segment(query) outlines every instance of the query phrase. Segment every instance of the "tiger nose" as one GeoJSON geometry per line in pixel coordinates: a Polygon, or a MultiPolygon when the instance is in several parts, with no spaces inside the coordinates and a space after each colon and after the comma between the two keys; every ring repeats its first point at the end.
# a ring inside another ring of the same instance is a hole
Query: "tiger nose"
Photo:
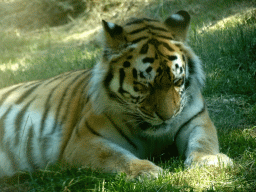
{"type": "Polygon", "coordinates": [[[158,117],[160,119],[163,121],[167,121],[167,120],[171,119],[172,115],[168,114],[161,113],[159,112],[155,112],[155,113],[158,117]]]}

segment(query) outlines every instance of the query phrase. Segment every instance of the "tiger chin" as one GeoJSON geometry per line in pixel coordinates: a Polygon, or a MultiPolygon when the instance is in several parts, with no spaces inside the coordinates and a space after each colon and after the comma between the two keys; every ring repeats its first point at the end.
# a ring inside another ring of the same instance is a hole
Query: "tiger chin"
{"type": "Polygon", "coordinates": [[[0,177],[11,176],[20,171],[32,171],[50,164],[61,163],[74,167],[88,167],[108,173],[126,173],[131,179],[143,175],[157,177],[164,170],[146,158],[160,155],[167,146],[175,144],[180,155],[185,157],[185,166],[200,165],[226,166],[232,165],[232,160],[224,154],[220,153],[216,129],[208,114],[205,102],[201,93],[205,77],[202,69],[201,62],[189,46],[185,43],[190,23],[190,15],[185,11],[180,11],[168,17],[164,22],[148,18],[134,19],[121,26],[109,22],[103,21],[102,39],[103,51],[101,60],[91,69],[68,72],[46,80],[35,81],[17,84],[0,90],[0,177]]]}

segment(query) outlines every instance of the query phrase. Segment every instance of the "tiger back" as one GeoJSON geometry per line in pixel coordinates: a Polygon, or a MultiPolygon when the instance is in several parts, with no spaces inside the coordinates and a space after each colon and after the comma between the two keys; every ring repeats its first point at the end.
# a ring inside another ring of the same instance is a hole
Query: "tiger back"
{"type": "Polygon", "coordinates": [[[19,171],[32,171],[60,161],[66,165],[78,167],[88,167],[110,173],[125,172],[131,179],[141,175],[157,176],[163,170],[146,158],[158,155],[171,144],[175,144],[180,155],[186,156],[185,164],[189,166],[201,164],[214,165],[232,165],[232,160],[225,155],[219,152],[219,148],[216,129],[209,117],[201,91],[204,81],[204,76],[200,60],[185,42],[189,27],[190,17],[186,11],[180,11],[168,17],[163,23],[157,20],[145,18],[131,20],[122,26],[103,21],[103,35],[102,40],[104,47],[101,60],[91,69],[68,72],[46,80],[23,83],[0,90],[0,177],[11,176],[19,171]]]}

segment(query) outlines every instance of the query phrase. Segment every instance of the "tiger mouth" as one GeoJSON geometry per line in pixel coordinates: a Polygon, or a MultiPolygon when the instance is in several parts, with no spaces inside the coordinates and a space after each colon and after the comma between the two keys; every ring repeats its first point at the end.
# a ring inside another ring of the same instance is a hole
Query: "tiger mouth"
{"type": "Polygon", "coordinates": [[[144,120],[141,120],[144,122],[140,123],[140,129],[144,131],[149,130],[156,131],[162,129],[166,129],[166,128],[175,118],[176,117],[183,111],[184,107],[185,106],[183,106],[179,108],[171,118],[167,120],[163,120],[162,122],[157,124],[153,124],[144,120]]]}
{"type": "Polygon", "coordinates": [[[160,124],[156,125],[152,125],[152,124],[145,121],[144,122],[140,124],[140,126],[141,130],[145,131],[148,130],[152,130],[154,131],[166,128],[167,124],[164,122],[160,124]]]}

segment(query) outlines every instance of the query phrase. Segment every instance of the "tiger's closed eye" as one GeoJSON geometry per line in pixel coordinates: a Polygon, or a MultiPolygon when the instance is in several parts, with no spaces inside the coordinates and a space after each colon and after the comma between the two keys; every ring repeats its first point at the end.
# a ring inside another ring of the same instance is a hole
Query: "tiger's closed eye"
{"type": "Polygon", "coordinates": [[[148,92],[150,87],[148,86],[150,85],[146,85],[136,81],[133,82],[134,86],[134,91],[137,92],[144,93],[148,92]]]}

